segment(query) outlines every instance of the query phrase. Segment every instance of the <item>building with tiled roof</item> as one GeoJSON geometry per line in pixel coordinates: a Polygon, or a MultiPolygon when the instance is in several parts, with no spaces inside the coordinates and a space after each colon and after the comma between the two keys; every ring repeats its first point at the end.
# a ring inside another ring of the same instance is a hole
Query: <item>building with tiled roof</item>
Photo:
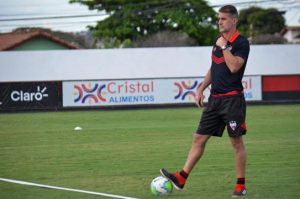
{"type": "Polygon", "coordinates": [[[39,29],[32,29],[34,30],[24,31],[20,31],[0,34],[0,51],[23,50],[49,50],[70,49],[79,49],[79,47],[73,43],[70,42],[53,35],[43,30],[39,29]]]}
{"type": "Polygon", "coordinates": [[[300,41],[300,26],[289,26],[285,27],[281,32],[281,35],[289,42],[287,43],[292,43],[296,44],[297,42],[299,45],[300,41]]]}

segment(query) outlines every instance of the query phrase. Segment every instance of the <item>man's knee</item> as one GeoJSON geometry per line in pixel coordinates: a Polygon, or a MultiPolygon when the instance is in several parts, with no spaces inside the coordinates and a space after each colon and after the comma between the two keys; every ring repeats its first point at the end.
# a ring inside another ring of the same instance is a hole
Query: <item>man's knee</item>
{"type": "Polygon", "coordinates": [[[210,136],[206,135],[203,135],[195,133],[193,139],[193,145],[199,146],[200,147],[204,147],[210,136]]]}
{"type": "Polygon", "coordinates": [[[245,148],[242,137],[240,136],[238,137],[234,137],[230,138],[231,140],[232,146],[236,152],[244,151],[245,149],[245,148]]]}

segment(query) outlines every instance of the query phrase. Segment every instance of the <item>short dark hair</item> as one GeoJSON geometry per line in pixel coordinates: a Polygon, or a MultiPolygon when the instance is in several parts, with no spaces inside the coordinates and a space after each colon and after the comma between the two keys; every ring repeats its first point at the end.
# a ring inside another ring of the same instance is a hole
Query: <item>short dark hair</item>
{"type": "Polygon", "coordinates": [[[231,5],[226,5],[222,7],[219,9],[219,12],[226,13],[228,13],[237,18],[238,18],[238,12],[235,6],[231,5]]]}

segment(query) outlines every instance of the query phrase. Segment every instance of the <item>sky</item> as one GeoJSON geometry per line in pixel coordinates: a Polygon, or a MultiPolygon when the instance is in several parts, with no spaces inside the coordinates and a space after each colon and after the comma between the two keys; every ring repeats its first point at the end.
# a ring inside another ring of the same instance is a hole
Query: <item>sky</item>
{"type": "MultiPolygon", "coordinates": [[[[9,32],[18,27],[38,27],[49,28],[60,31],[69,32],[75,32],[86,31],[88,25],[94,26],[97,21],[104,19],[107,15],[103,12],[99,12],[95,10],[88,10],[87,6],[77,4],[70,4],[68,0],[0,0],[0,33],[9,32]],[[43,18],[41,19],[31,19],[33,18],[43,18]],[[61,18],[54,18],[59,17],[61,18]]],[[[230,4],[236,5],[238,9],[246,8],[250,6],[258,6],[266,8],[271,7],[275,7],[281,10],[287,11],[285,15],[286,24],[290,26],[300,26],[300,0],[208,0],[208,3],[213,6],[219,5],[230,4]]],[[[218,7],[215,8],[217,12],[218,7]]]]}
{"type": "Polygon", "coordinates": [[[0,0],[0,32],[7,32],[18,27],[26,26],[37,27],[51,28],[54,30],[58,30],[68,32],[75,32],[87,30],[86,27],[88,25],[95,25],[97,20],[98,21],[105,17],[105,13],[100,13],[95,10],[90,11],[87,6],[75,3],[70,5],[69,0],[0,0]],[[6,20],[9,19],[40,18],[43,18],[44,17],[50,17],[50,18],[46,19],[32,20],[6,20]],[[62,16],[67,18],[52,19],[52,17],[58,17],[62,16]],[[69,17],[72,16],[77,16],[86,15],[83,17],[69,17]],[[97,16],[86,16],[87,15],[99,15],[97,16]]]}

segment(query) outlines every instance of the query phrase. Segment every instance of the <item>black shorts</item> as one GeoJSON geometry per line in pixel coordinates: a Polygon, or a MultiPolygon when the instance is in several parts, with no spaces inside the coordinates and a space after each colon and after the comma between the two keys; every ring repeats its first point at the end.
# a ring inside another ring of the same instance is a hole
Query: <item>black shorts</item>
{"type": "Polygon", "coordinates": [[[246,116],[246,105],[244,95],[241,93],[237,94],[228,96],[210,96],[209,98],[207,107],[204,109],[198,128],[196,132],[198,134],[204,135],[208,135],[222,137],[225,126],[227,126],[227,130],[230,137],[235,137],[240,136],[246,134],[247,129],[246,128],[245,118],[246,116]]]}

